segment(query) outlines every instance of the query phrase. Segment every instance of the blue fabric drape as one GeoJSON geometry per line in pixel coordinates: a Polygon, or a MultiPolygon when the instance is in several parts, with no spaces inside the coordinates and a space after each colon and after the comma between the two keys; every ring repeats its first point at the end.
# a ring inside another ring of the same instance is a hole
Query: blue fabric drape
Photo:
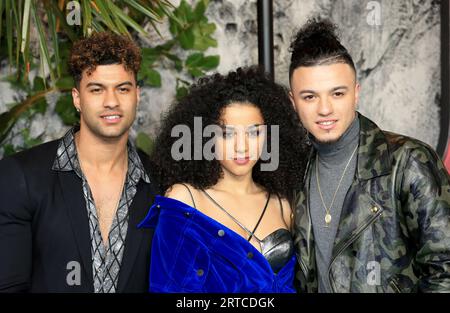
{"type": "Polygon", "coordinates": [[[209,217],[198,210],[180,201],[162,196],[156,196],[154,203],[151,207],[148,214],[138,227],[155,228],[152,246],[152,256],[150,268],[150,292],[169,293],[183,292],[188,293],[291,293],[295,292],[293,284],[296,259],[295,254],[278,273],[274,273],[269,263],[257,249],[237,233],[209,217]]]}

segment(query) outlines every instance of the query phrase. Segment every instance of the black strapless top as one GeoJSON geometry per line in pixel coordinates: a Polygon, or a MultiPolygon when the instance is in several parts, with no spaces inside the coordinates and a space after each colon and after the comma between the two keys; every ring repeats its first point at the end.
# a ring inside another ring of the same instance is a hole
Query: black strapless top
{"type": "Polygon", "coordinates": [[[290,232],[286,229],[278,229],[270,234],[266,237],[260,241],[261,248],[261,252],[269,263],[273,271],[276,273],[290,260],[294,252],[294,246],[292,237],[290,232]]]}

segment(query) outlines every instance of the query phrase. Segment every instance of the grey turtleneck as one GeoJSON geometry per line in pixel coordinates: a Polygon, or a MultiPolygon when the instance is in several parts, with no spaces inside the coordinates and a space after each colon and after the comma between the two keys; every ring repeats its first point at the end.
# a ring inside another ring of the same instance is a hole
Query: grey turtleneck
{"type": "MultiPolygon", "coordinates": [[[[313,165],[311,169],[310,192],[309,199],[311,216],[315,240],[315,246],[318,275],[318,284],[319,292],[332,292],[329,282],[328,270],[332,255],[332,251],[344,200],[348,190],[352,183],[356,168],[357,162],[357,151],[349,164],[338,191],[333,205],[330,210],[332,218],[328,227],[326,227],[325,218],[326,211],[322,203],[317,186],[316,169],[313,165]]],[[[325,204],[329,207],[346,165],[350,158],[354,150],[359,145],[359,119],[357,115],[352,123],[338,141],[331,143],[321,143],[312,139],[312,143],[318,153],[319,158],[318,169],[320,186],[325,204]]]]}

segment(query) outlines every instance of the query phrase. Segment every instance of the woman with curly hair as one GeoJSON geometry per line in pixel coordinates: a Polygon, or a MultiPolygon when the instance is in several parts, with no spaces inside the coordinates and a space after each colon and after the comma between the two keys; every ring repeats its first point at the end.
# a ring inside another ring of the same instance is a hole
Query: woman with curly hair
{"type": "Polygon", "coordinates": [[[217,74],[201,79],[192,86],[188,94],[171,108],[164,118],[151,158],[158,170],[157,175],[166,193],[164,197],[158,196],[141,226],[155,228],[150,273],[150,292],[295,292],[293,285],[296,259],[290,230],[292,225],[292,212],[290,204],[293,189],[300,184],[304,173],[306,156],[305,133],[291,104],[285,88],[273,82],[257,67],[237,69],[225,76],[217,74]],[[220,131],[211,136],[205,136],[208,125],[216,125],[220,131]],[[205,150],[212,141],[213,158],[205,157],[205,150]],[[179,129],[188,131],[181,139],[176,136],[179,129]],[[178,151],[180,139],[184,141],[183,152],[178,151]],[[199,150],[198,134],[199,130],[201,134],[201,146],[199,150]],[[270,148],[270,159],[267,155],[270,148]]]}

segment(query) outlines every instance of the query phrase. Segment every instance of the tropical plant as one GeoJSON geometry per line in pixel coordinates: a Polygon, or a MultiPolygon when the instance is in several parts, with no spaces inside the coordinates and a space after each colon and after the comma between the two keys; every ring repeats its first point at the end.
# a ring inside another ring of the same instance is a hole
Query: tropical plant
{"type": "MultiPolygon", "coordinates": [[[[157,67],[164,61],[170,61],[175,70],[176,88],[176,96],[182,96],[190,82],[186,77],[196,78],[219,65],[219,55],[205,56],[204,52],[210,47],[218,46],[212,35],[216,27],[204,15],[210,0],[200,0],[194,5],[190,5],[184,0],[176,7],[167,0],[82,0],[78,1],[58,0],[0,0],[0,61],[7,59],[8,67],[8,74],[5,79],[24,96],[18,102],[7,105],[10,109],[0,115],[0,146],[7,155],[40,143],[40,138],[31,138],[29,130],[19,130],[13,135],[11,131],[18,119],[32,120],[37,113],[45,113],[48,107],[46,96],[51,93],[58,93],[59,97],[54,110],[66,125],[71,125],[77,122],[79,117],[72,104],[70,93],[73,84],[66,65],[72,43],[83,36],[87,36],[92,32],[107,30],[133,37],[150,38],[156,33],[161,37],[160,44],[142,48],[143,60],[138,78],[144,85],[156,88],[161,86],[161,77],[157,67]],[[170,38],[164,38],[159,31],[161,23],[169,23],[170,38]],[[12,138],[19,135],[23,138],[21,146],[12,145],[12,138]]],[[[137,137],[137,145],[147,152],[151,149],[152,139],[140,132],[137,137]]]]}

